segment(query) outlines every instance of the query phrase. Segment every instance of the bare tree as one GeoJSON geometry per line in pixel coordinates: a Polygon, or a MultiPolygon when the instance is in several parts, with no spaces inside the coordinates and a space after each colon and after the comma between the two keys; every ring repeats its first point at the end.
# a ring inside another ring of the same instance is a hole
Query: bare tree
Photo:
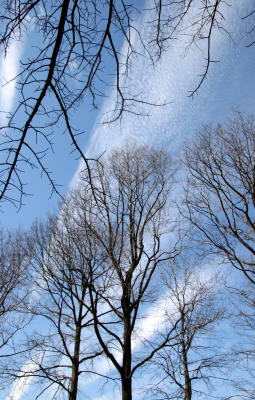
{"type": "Polygon", "coordinates": [[[7,231],[1,228],[0,233],[0,321],[1,325],[0,334],[0,359],[1,385],[6,382],[10,383],[11,375],[7,373],[10,364],[16,366],[23,362],[26,352],[30,349],[24,345],[24,339],[22,333],[31,320],[26,313],[26,306],[29,300],[29,273],[31,257],[24,233],[20,230],[16,231],[7,231]]]}
{"type": "Polygon", "coordinates": [[[73,217],[74,209],[71,194],[60,207],[56,216],[50,216],[46,224],[35,224],[31,238],[33,250],[34,281],[33,298],[30,308],[30,312],[37,317],[37,323],[40,328],[35,330],[30,341],[34,346],[34,350],[30,354],[29,362],[31,366],[30,371],[25,363],[23,370],[17,372],[17,378],[34,377],[35,381],[40,384],[37,398],[48,393],[54,393],[55,398],[65,393],[69,400],[77,399],[79,389],[78,384],[79,380],[85,373],[89,374],[92,370],[92,361],[102,353],[93,339],[93,318],[90,313],[88,288],[98,280],[104,271],[104,255],[100,250],[97,239],[92,238],[88,225],[77,226],[73,217]]]}
{"type": "Polygon", "coordinates": [[[254,117],[237,112],[226,128],[218,124],[215,128],[207,126],[197,135],[191,144],[187,146],[185,153],[187,166],[190,174],[188,178],[186,197],[187,217],[202,235],[200,239],[206,244],[210,244],[218,252],[226,257],[234,267],[241,271],[254,286],[255,282],[255,262],[254,257],[255,253],[254,240],[255,224],[254,220],[255,198],[255,161],[254,157],[255,145],[255,132],[254,117]]]}
{"type": "Polygon", "coordinates": [[[255,297],[253,284],[249,281],[236,283],[236,288],[231,287],[230,289],[233,301],[233,322],[234,332],[237,337],[236,341],[232,347],[232,352],[233,356],[238,362],[238,373],[233,383],[233,385],[237,392],[236,398],[249,399],[254,399],[255,392],[254,391],[254,379],[255,377],[254,372],[255,350],[254,346],[255,310],[255,297]]]}
{"type": "MultiPolygon", "coordinates": [[[[233,267],[242,272],[245,281],[235,285],[240,287],[232,289],[238,296],[237,309],[239,309],[236,326],[241,325],[242,342],[238,349],[234,349],[235,356],[240,358],[249,374],[251,364],[248,359],[253,360],[254,346],[250,337],[254,324],[255,246],[255,222],[254,218],[255,202],[255,130],[254,117],[236,112],[226,127],[218,125],[214,128],[207,126],[196,136],[192,144],[186,147],[186,164],[189,170],[188,185],[186,193],[186,216],[196,228],[197,240],[203,244],[203,249],[223,255],[223,260],[231,263],[233,267]]],[[[244,382],[246,377],[237,389],[243,388],[247,395],[252,392],[244,382]]]]}
{"type": "Polygon", "coordinates": [[[126,144],[125,149],[116,150],[102,164],[96,163],[92,169],[94,186],[92,191],[87,172],[82,173],[80,181],[80,192],[76,195],[77,205],[75,216],[77,223],[88,224],[91,233],[104,250],[107,258],[108,270],[104,276],[104,280],[109,282],[108,289],[103,292],[91,285],[90,292],[90,305],[94,323],[95,334],[105,355],[110,361],[120,377],[122,386],[122,400],[132,400],[132,379],[135,372],[147,362],[168,341],[167,337],[148,350],[146,355],[134,355],[135,349],[131,347],[135,340],[142,346],[146,341],[139,337],[138,323],[144,315],[143,306],[146,301],[155,299],[158,293],[153,282],[156,272],[165,261],[173,257],[176,253],[174,246],[170,251],[166,251],[162,243],[173,226],[170,217],[171,211],[168,207],[169,192],[173,183],[173,177],[167,153],[145,147],[130,146],[126,144]],[[108,318],[101,314],[102,307],[108,314],[108,318]],[[86,213],[88,220],[83,220],[86,213]],[[90,211],[85,213],[84,209],[90,211]]]}
{"type": "MultiPolygon", "coordinates": [[[[215,31],[226,32],[224,12],[227,3],[223,0],[198,1],[192,0],[155,0],[146,10],[151,29],[149,35],[144,37],[143,32],[135,21],[139,14],[134,1],[114,0],[89,1],[63,0],[57,2],[40,0],[31,1],[27,0],[3,0],[0,6],[0,20],[2,24],[0,36],[0,43],[6,55],[12,40],[19,40],[26,36],[33,42],[32,26],[37,32],[39,46],[33,48],[28,58],[23,58],[18,76],[18,87],[21,97],[17,108],[12,112],[6,125],[1,127],[1,141],[0,198],[21,206],[24,193],[23,171],[27,167],[39,167],[48,179],[53,191],[58,192],[58,188],[46,164],[45,157],[54,145],[54,134],[60,121],[64,123],[65,131],[77,155],[87,162],[80,147],[77,134],[83,133],[74,125],[73,112],[85,98],[96,108],[99,97],[105,95],[109,80],[106,66],[111,58],[114,70],[116,102],[111,121],[119,118],[123,112],[137,112],[137,102],[146,103],[146,99],[136,93],[130,93],[122,77],[127,75],[133,59],[132,55],[141,56],[140,50],[136,53],[135,42],[139,41],[143,50],[142,56],[148,56],[153,62],[159,58],[170,40],[185,34],[191,37],[189,45],[196,44],[202,40],[207,42],[206,65],[198,84],[191,94],[197,92],[207,75],[210,66],[214,61],[211,49],[215,31]],[[125,54],[120,54],[120,45],[124,39],[128,47],[125,54]]],[[[254,9],[252,4],[243,22],[252,21],[254,9]]],[[[255,27],[251,25],[248,30],[252,36],[255,27]]],[[[230,6],[236,6],[235,2],[230,2],[230,6]]],[[[249,43],[253,45],[253,37],[249,43]]]]}
{"type": "Polygon", "coordinates": [[[224,317],[224,310],[220,292],[220,284],[216,275],[205,273],[197,268],[200,263],[196,264],[189,262],[181,255],[165,268],[163,276],[164,285],[167,289],[166,298],[165,316],[170,322],[170,326],[175,326],[174,335],[152,361],[152,372],[159,380],[158,384],[150,387],[149,391],[155,399],[180,399],[191,400],[196,394],[201,398],[209,394],[204,392],[205,387],[201,383],[210,384],[215,378],[224,379],[219,377],[219,370],[224,366],[222,350],[219,343],[220,338],[217,336],[217,346],[215,340],[215,328],[224,317]]]}

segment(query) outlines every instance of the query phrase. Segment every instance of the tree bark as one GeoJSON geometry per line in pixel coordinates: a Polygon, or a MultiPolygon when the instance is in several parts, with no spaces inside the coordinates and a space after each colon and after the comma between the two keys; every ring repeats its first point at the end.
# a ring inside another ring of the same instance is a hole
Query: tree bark
{"type": "MultiPolygon", "coordinates": [[[[74,350],[72,364],[72,375],[70,384],[69,399],[70,400],[76,400],[77,396],[78,389],[79,367],[80,348],[81,342],[81,336],[82,314],[82,304],[80,301],[80,305],[79,316],[77,322],[75,333],[74,342],[74,350]]],[[[84,289],[83,292],[82,299],[84,299],[84,289]]]]}
{"type": "Polygon", "coordinates": [[[191,400],[192,396],[192,391],[191,382],[189,374],[188,366],[187,361],[187,357],[186,350],[185,348],[183,355],[184,374],[185,378],[185,400],[191,400]]]}
{"type": "Polygon", "coordinates": [[[182,347],[183,365],[184,370],[185,386],[185,390],[184,394],[185,396],[185,400],[191,400],[192,396],[192,392],[191,381],[189,374],[188,364],[187,355],[187,351],[185,341],[185,317],[182,313],[181,325],[182,335],[182,339],[181,343],[182,347]]]}
{"type": "Polygon", "coordinates": [[[132,381],[131,377],[127,377],[123,376],[122,379],[122,400],[132,400],[132,381]]]}
{"type": "Polygon", "coordinates": [[[129,306],[129,296],[124,294],[122,300],[122,304],[124,317],[123,322],[124,322],[123,343],[123,358],[122,389],[122,400],[132,400],[132,384],[131,369],[132,359],[131,336],[131,316],[129,306]]]}
{"type": "Polygon", "coordinates": [[[81,328],[79,325],[76,329],[75,340],[74,350],[74,354],[72,366],[72,374],[70,388],[69,396],[69,400],[76,400],[77,396],[78,386],[79,366],[79,358],[80,344],[81,328]]]}

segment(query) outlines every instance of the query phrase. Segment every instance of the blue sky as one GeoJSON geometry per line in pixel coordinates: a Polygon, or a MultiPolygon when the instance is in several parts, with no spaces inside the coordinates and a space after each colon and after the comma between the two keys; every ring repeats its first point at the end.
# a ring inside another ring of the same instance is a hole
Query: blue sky
{"type": "MultiPolygon", "coordinates": [[[[254,113],[254,102],[255,84],[254,75],[255,65],[254,48],[245,48],[245,40],[240,40],[243,34],[240,24],[240,15],[245,15],[245,1],[240,0],[237,9],[227,8],[225,16],[228,28],[232,35],[235,42],[231,41],[227,35],[218,33],[214,38],[213,49],[215,56],[220,62],[212,65],[207,78],[198,94],[192,98],[188,97],[188,92],[196,87],[204,60],[203,48],[192,48],[184,57],[185,40],[174,41],[170,44],[161,61],[153,68],[145,58],[139,58],[134,62],[126,83],[130,89],[144,94],[147,100],[160,103],[169,102],[163,107],[151,107],[145,110],[151,115],[144,117],[128,114],[123,115],[122,119],[110,125],[102,124],[105,120],[107,112],[112,109],[114,100],[109,89],[108,98],[103,101],[99,110],[92,110],[86,102],[82,103],[76,113],[77,122],[86,132],[80,143],[86,153],[90,157],[98,156],[105,151],[128,140],[132,140],[138,143],[145,143],[169,149],[170,154],[174,157],[178,155],[184,142],[192,137],[193,133],[203,124],[210,122],[214,123],[223,122],[230,118],[234,107],[249,113],[254,113]]],[[[7,204],[3,204],[0,216],[2,225],[8,227],[29,226],[36,217],[43,218],[48,211],[53,211],[59,199],[56,195],[50,198],[50,188],[45,178],[41,178],[39,171],[30,171],[25,177],[28,192],[33,194],[24,199],[24,204],[18,214],[13,206],[7,204]]],[[[70,147],[63,138],[60,125],[56,131],[55,148],[55,153],[49,156],[49,167],[54,173],[55,180],[62,185],[62,190],[63,195],[75,181],[80,164],[70,153],[70,147]]],[[[28,36],[23,42],[15,43],[10,47],[7,59],[0,64],[0,75],[2,83],[17,73],[19,66],[18,61],[21,54],[25,57],[29,52],[30,44],[28,36]]],[[[11,111],[18,98],[18,94],[13,84],[1,88],[0,97],[1,110],[11,111]]],[[[144,30],[148,29],[145,22],[146,16],[141,15],[141,21],[144,30]]],[[[107,395],[99,400],[106,400],[111,399],[107,395]]],[[[21,400],[18,396],[14,400],[21,400]]]]}
{"type": "MultiPolygon", "coordinates": [[[[205,55],[201,43],[200,48],[193,48],[184,56],[185,40],[173,41],[161,60],[154,69],[143,56],[134,62],[126,83],[128,87],[140,93],[148,100],[159,103],[168,102],[168,105],[158,108],[151,107],[141,111],[149,112],[150,117],[141,117],[130,114],[124,115],[122,120],[110,125],[102,125],[107,112],[113,108],[113,98],[109,89],[108,98],[102,102],[102,107],[98,110],[91,110],[91,106],[85,102],[81,104],[76,113],[76,123],[86,132],[80,141],[82,149],[93,157],[110,148],[115,144],[123,142],[127,137],[132,137],[134,141],[168,148],[170,152],[176,153],[180,147],[183,140],[190,138],[195,131],[204,123],[211,122],[224,122],[231,114],[233,108],[238,107],[241,111],[253,112],[254,82],[253,76],[254,70],[254,48],[245,48],[245,39],[240,41],[243,34],[240,23],[240,16],[245,14],[245,1],[240,1],[236,8],[227,7],[225,14],[227,27],[235,42],[231,41],[228,36],[222,33],[214,36],[213,45],[214,58],[221,62],[212,65],[207,78],[198,94],[192,98],[188,97],[188,92],[196,86],[201,73],[205,55]]],[[[33,194],[24,199],[24,205],[18,213],[13,207],[7,204],[2,205],[1,221],[3,225],[15,227],[19,225],[27,227],[36,217],[43,218],[48,211],[52,211],[59,200],[56,195],[50,198],[50,188],[45,178],[41,179],[39,170],[25,172],[26,192],[33,194]]],[[[61,185],[60,192],[65,193],[79,165],[78,161],[70,153],[71,149],[68,140],[64,140],[60,125],[54,132],[55,140],[54,154],[50,154],[48,160],[49,169],[54,172],[55,181],[61,185]]],[[[19,55],[26,57],[30,50],[31,38],[27,37],[22,42],[16,43],[10,48],[6,60],[2,61],[0,73],[3,82],[15,75],[15,71],[19,71],[19,55]]],[[[0,103],[2,109],[11,110],[14,106],[18,96],[13,83],[1,88],[0,103]]],[[[145,21],[146,15],[141,17],[144,30],[148,29],[145,21]]],[[[31,33],[33,41],[37,41],[35,33],[32,29],[31,33]]]]}

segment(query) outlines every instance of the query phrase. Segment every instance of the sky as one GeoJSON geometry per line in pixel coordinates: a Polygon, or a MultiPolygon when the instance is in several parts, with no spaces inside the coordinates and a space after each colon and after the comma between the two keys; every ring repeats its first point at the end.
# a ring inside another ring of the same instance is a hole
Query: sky
{"type": "MultiPolygon", "coordinates": [[[[191,138],[193,133],[200,128],[202,124],[210,122],[214,123],[223,122],[230,117],[234,108],[253,113],[253,104],[254,82],[253,78],[254,64],[254,49],[245,47],[245,40],[239,41],[243,34],[240,30],[239,16],[245,13],[245,1],[239,1],[236,8],[227,7],[225,14],[227,26],[234,40],[233,42],[223,33],[215,35],[213,42],[213,51],[219,63],[213,64],[207,78],[198,94],[191,98],[187,94],[196,86],[204,61],[203,48],[193,48],[184,56],[185,40],[174,41],[170,44],[162,59],[154,69],[144,57],[138,58],[134,63],[126,83],[130,89],[142,93],[147,100],[160,103],[169,102],[166,106],[151,108],[146,110],[151,116],[145,117],[128,114],[124,115],[121,120],[109,125],[103,123],[106,118],[107,112],[113,108],[113,97],[110,91],[100,110],[92,110],[86,102],[82,103],[77,113],[77,124],[83,127],[86,133],[82,139],[81,145],[87,155],[92,156],[98,155],[110,148],[115,144],[123,143],[128,137],[139,143],[148,143],[166,148],[173,154],[177,154],[184,140],[191,138]]],[[[4,203],[1,210],[1,221],[3,225],[15,227],[21,225],[27,228],[35,218],[43,218],[47,212],[52,211],[59,200],[58,196],[54,195],[50,198],[51,192],[46,180],[41,178],[39,170],[34,170],[25,176],[26,188],[27,192],[32,194],[24,199],[24,205],[19,212],[11,206],[4,203]]],[[[55,135],[56,144],[54,153],[49,157],[49,169],[54,171],[55,181],[61,185],[60,191],[64,194],[67,190],[79,166],[79,162],[71,154],[67,142],[62,141],[61,126],[55,135]]],[[[19,55],[29,53],[29,40],[25,37],[22,42],[12,43],[6,59],[2,59],[0,72],[1,82],[5,83],[19,71],[19,55]]],[[[18,94],[13,81],[9,84],[1,87],[0,98],[1,109],[11,111],[17,102],[18,94]]],[[[141,18],[143,29],[148,29],[146,12],[141,18]]],[[[36,37],[32,29],[32,37],[36,37]]]]}
{"type": "MultiPolygon", "coordinates": [[[[213,64],[205,81],[198,93],[191,99],[187,94],[196,86],[204,61],[203,47],[193,48],[185,55],[185,39],[172,42],[158,64],[152,67],[143,56],[133,63],[126,85],[130,88],[142,92],[148,101],[168,104],[161,107],[152,107],[148,109],[149,116],[143,117],[132,114],[124,114],[122,119],[109,125],[104,123],[107,114],[113,107],[114,98],[110,90],[100,109],[92,111],[86,102],[82,104],[77,112],[77,122],[86,130],[82,145],[87,156],[95,157],[128,140],[138,143],[167,148],[174,159],[179,155],[184,142],[192,137],[202,124],[223,122],[231,117],[234,108],[253,114],[255,86],[254,74],[255,66],[254,48],[245,48],[245,40],[239,40],[244,35],[240,25],[240,15],[245,15],[245,0],[239,0],[237,8],[227,7],[225,14],[227,26],[234,40],[230,40],[228,36],[222,33],[215,35],[213,43],[213,51],[219,63],[213,64]]],[[[2,225],[8,227],[29,227],[35,218],[43,218],[48,212],[53,210],[59,200],[57,196],[50,197],[50,190],[46,180],[41,178],[38,171],[32,171],[26,178],[28,189],[33,195],[27,197],[21,210],[17,212],[12,206],[4,203],[0,216],[2,225]]],[[[19,71],[19,57],[29,51],[29,41],[25,37],[23,41],[12,43],[5,59],[2,57],[0,65],[0,109],[10,113],[17,101],[18,97],[14,81],[6,85],[19,71]]],[[[62,193],[67,192],[69,187],[75,185],[80,166],[80,161],[74,159],[67,148],[63,146],[59,132],[56,142],[56,151],[49,161],[51,169],[55,171],[56,180],[62,184],[62,193]]],[[[144,30],[149,29],[145,21],[148,17],[145,12],[140,21],[144,30]]],[[[111,394],[96,398],[98,400],[109,400],[111,394]]],[[[22,400],[21,395],[16,393],[15,400],[22,400]]],[[[1,124],[5,124],[5,117],[2,113],[1,124]]]]}

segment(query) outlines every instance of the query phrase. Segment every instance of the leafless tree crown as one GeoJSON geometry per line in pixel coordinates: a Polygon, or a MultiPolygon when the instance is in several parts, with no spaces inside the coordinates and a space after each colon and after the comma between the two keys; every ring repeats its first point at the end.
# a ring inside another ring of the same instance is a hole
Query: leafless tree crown
{"type": "Polygon", "coordinates": [[[166,317],[175,328],[167,343],[152,361],[152,373],[158,378],[158,384],[151,385],[149,391],[155,399],[181,399],[190,400],[196,396],[207,398],[208,393],[205,389],[206,385],[201,385],[201,381],[205,384],[209,384],[215,377],[220,376],[220,371],[224,364],[222,354],[222,350],[212,340],[214,329],[224,317],[224,310],[220,296],[220,286],[216,274],[207,276],[198,271],[198,266],[203,259],[194,260],[194,255],[187,258],[181,253],[177,258],[167,265],[163,272],[163,287],[167,288],[165,295],[168,302],[168,308],[166,308],[166,317]],[[198,388],[203,388],[203,392],[198,388]]]}
{"type": "MultiPolygon", "coordinates": [[[[144,31],[136,21],[139,11],[135,3],[122,0],[79,1],[73,0],[46,1],[42,0],[31,1],[27,0],[3,0],[0,6],[0,19],[1,23],[0,42],[5,55],[12,41],[23,40],[26,36],[30,42],[30,51],[28,56],[22,59],[20,71],[17,77],[17,86],[20,94],[18,105],[7,118],[7,122],[1,129],[0,199],[8,200],[17,205],[21,205],[25,190],[23,174],[27,167],[37,167],[46,175],[53,191],[58,192],[58,188],[44,158],[54,146],[56,130],[60,122],[71,142],[72,148],[78,156],[87,161],[79,144],[78,135],[83,131],[75,125],[72,116],[83,100],[90,101],[93,107],[97,107],[99,98],[104,96],[109,87],[108,63],[113,63],[113,84],[115,91],[115,106],[111,120],[119,119],[123,112],[137,112],[137,103],[152,101],[129,91],[126,85],[125,78],[129,72],[134,58],[140,55],[149,57],[153,62],[160,58],[169,41],[183,35],[190,35],[188,46],[204,41],[206,46],[205,66],[196,88],[192,90],[191,95],[197,92],[207,75],[210,65],[215,61],[212,54],[212,45],[215,31],[226,32],[224,13],[228,4],[223,0],[178,1],[162,0],[152,1],[146,8],[147,22],[150,27],[149,34],[144,36],[144,31]],[[122,40],[126,41],[125,54],[121,54],[122,40]],[[136,52],[135,42],[140,42],[140,50],[136,52]],[[32,44],[32,37],[36,37],[36,42],[32,44]]],[[[251,36],[249,44],[253,44],[252,36],[254,28],[252,24],[253,8],[251,7],[244,16],[243,22],[252,25],[247,28],[251,36]]]]}
{"type": "Polygon", "coordinates": [[[45,224],[36,223],[33,227],[30,239],[32,244],[34,278],[33,293],[34,300],[30,303],[29,311],[46,329],[40,329],[34,328],[30,340],[35,348],[30,353],[31,370],[28,370],[26,364],[19,375],[26,377],[33,376],[39,385],[38,397],[47,394],[49,389],[54,394],[54,398],[62,398],[63,394],[67,396],[69,400],[75,400],[78,395],[79,379],[85,373],[93,373],[93,360],[102,353],[98,348],[92,334],[93,317],[90,312],[89,301],[89,287],[99,281],[104,271],[104,255],[86,224],[76,224],[74,216],[75,212],[74,205],[76,204],[71,193],[61,205],[56,216],[50,216],[45,224]]]}
{"type": "Polygon", "coordinates": [[[100,244],[105,253],[108,268],[104,276],[104,282],[109,284],[104,291],[95,287],[91,287],[91,310],[93,315],[95,333],[105,355],[109,359],[120,378],[122,386],[122,400],[132,400],[132,381],[135,371],[146,363],[166,343],[167,337],[153,347],[149,347],[147,354],[135,358],[132,349],[132,342],[140,339],[136,332],[138,321],[143,317],[141,309],[144,303],[149,299],[153,299],[153,278],[161,264],[176,254],[176,248],[165,249],[163,243],[166,233],[173,228],[168,203],[174,172],[171,168],[169,157],[166,151],[160,151],[146,147],[131,146],[126,144],[125,148],[115,150],[104,163],[95,163],[91,170],[93,186],[91,188],[90,179],[86,170],[81,174],[80,191],[77,197],[77,221],[88,224],[92,235],[100,244]],[[108,312],[108,320],[99,314],[101,306],[108,312]],[[85,221],[81,217],[86,209],[90,210],[85,221]]]}
{"type": "Polygon", "coordinates": [[[7,231],[1,228],[0,231],[0,322],[1,326],[0,331],[0,370],[1,374],[0,387],[7,383],[10,387],[10,382],[14,377],[9,373],[10,365],[17,367],[21,365],[24,360],[29,349],[24,343],[24,331],[31,318],[27,314],[27,306],[29,302],[30,265],[31,261],[31,255],[24,232],[20,231],[7,231]]]}
{"type": "Polygon", "coordinates": [[[254,284],[255,280],[255,249],[254,245],[255,239],[255,222],[254,218],[255,202],[255,132],[254,117],[239,113],[236,113],[233,118],[226,127],[219,125],[214,128],[207,126],[196,136],[192,145],[188,145],[185,153],[187,166],[190,174],[188,178],[188,188],[186,194],[187,216],[203,235],[204,240],[227,257],[230,262],[238,269],[254,284]]]}

